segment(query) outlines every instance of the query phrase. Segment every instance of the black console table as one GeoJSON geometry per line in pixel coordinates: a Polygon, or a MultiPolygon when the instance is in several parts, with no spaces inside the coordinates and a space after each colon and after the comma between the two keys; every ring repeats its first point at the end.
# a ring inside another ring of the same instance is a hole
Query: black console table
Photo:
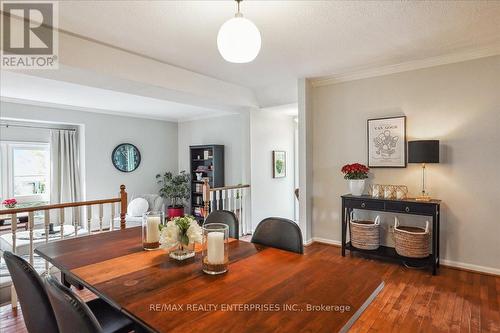
{"type": "Polygon", "coordinates": [[[369,257],[384,259],[402,263],[407,263],[413,266],[428,266],[432,268],[432,274],[436,275],[439,264],[439,250],[440,200],[422,201],[417,201],[413,199],[399,200],[394,200],[379,198],[374,198],[370,196],[364,196],[342,195],[342,256],[345,256],[346,249],[352,252],[360,253],[369,257]],[[399,256],[393,247],[381,246],[376,250],[364,250],[353,247],[350,242],[346,241],[348,227],[350,233],[350,220],[351,212],[355,209],[415,215],[428,216],[432,218],[432,232],[431,236],[432,242],[432,253],[426,258],[410,258],[399,256]]]}

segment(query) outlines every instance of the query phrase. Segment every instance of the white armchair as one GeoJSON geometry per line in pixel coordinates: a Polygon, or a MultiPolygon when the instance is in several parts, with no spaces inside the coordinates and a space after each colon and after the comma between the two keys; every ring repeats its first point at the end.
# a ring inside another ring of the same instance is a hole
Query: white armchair
{"type": "MultiPolygon", "coordinates": [[[[131,227],[140,226],[142,223],[142,213],[149,211],[161,211],[165,212],[166,200],[160,196],[156,194],[147,194],[143,195],[135,195],[131,197],[127,208],[126,223],[126,228],[131,227]],[[147,207],[145,207],[143,200],[134,200],[137,199],[143,199],[147,201],[147,207]]],[[[114,229],[120,228],[120,218],[118,217],[114,219],[114,229]]]]}

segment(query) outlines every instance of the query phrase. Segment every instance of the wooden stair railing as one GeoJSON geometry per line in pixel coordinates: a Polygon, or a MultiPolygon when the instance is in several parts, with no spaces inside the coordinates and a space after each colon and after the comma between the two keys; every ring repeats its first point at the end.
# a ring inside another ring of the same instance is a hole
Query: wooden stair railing
{"type": "Polygon", "coordinates": [[[250,184],[240,185],[235,185],[213,188],[210,187],[208,178],[204,178],[203,189],[203,200],[204,206],[203,213],[205,220],[211,211],[216,210],[227,210],[233,212],[238,219],[240,226],[240,234],[244,235],[250,233],[250,229],[247,223],[245,211],[247,207],[246,202],[250,188],[250,184]]]}
{"type": "MultiPolygon", "coordinates": [[[[45,232],[45,243],[49,243],[50,215],[50,211],[59,209],[60,231],[60,239],[64,239],[64,233],[65,209],[72,209],[72,224],[74,228],[74,237],[78,237],[78,230],[81,225],[80,220],[80,207],[87,206],[87,234],[92,235],[91,223],[93,215],[92,206],[98,206],[99,233],[103,231],[104,205],[110,204],[110,231],[114,230],[115,207],[116,203],[120,203],[120,229],[124,229],[126,225],[127,201],[127,194],[125,185],[120,185],[119,197],[107,199],[55,204],[22,208],[16,208],[0,210],[0,215],[10,215],[11,222],[12,244],[12,252],[16,254],[17,230],[17,222],[18,214],[28,213],[28,219],[27,228],[29,236],[29,262],[33,265],[34,236],[33,233],[35,225],[35,221],[34,212],[44,211],[44,215],[43,219],[45,232]]],[[[17,308],[17,297],[13,283],[11,289],[11,304],[13,308],[17,308]]],[[[46,260],[45,265],[45,270],[49,273],[49,264],[46,260]]]]}

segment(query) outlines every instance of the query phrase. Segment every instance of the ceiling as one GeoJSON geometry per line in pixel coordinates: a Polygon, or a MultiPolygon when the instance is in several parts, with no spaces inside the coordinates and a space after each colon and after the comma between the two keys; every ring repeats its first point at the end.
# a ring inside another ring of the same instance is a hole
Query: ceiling
{"type": "Polygon", "coordinates": [[[233,64],[225,62],[216,49],[216,38],[219,27],[235,13],[235,2],[226,1],[60,1],[59,26],[64,30],[206,75],[253,89],[261,106],[269,106],[297,102],[297,78],[323,76],[403,63],[500,45],[500,1],[244,1],[241,5],[243,14],[257,25],[262,34],[262,49],[256,60],[248,64],[233,64]]]}
{"type": "Polygon", "coordinates": [[[7,101],[46,106],[60,107],[93,112],[125,115],[157,119],[169,121],[184,121],[206,117],[224,115],[230,113],[207,108],[203,108],[185,104],[177,103],[161,99],[152,98],[110,90],[43,78],[6,71],[1,71],[0,95],[3,101],[7,101]]]}

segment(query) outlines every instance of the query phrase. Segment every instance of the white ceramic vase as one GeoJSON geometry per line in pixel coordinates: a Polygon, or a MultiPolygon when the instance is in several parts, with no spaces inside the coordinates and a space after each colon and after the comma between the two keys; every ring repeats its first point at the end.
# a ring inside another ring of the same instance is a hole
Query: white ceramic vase
{"type": "Polygon", "coordinates": [[[360,196],[363,194],[365,187],[365,179],[351,179],[353,180],[349,180],[349,188],[352,195],[356,196],[360,196]]]}

